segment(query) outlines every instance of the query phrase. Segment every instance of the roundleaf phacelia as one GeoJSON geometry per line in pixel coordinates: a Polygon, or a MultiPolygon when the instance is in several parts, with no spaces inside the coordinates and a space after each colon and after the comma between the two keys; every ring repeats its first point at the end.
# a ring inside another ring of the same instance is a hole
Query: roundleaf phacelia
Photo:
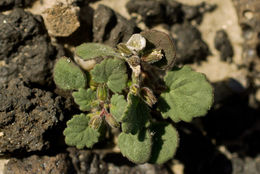
{"type": "Polygon", "coordinates": [[[130,161],[137,163],[145,163],[147,162],[161,164],[165,162],[173,157],[179,144],[178,132],[173,126],[172,122],[176,123],[180,121],[190,122],[193,118],[206,115],[213,102],[213,88],[203,74],[193,71],[189,66],[178,67],[174,67],[175,55],[175,50],[172,39],[166,34],[155,30],[148,30],[139,34],[135,34],[125,43],[119,43],[115,49],[103,44],[93,43],[85,43],[77,47],[75,53],[74,61],[64,57],[58,60],[54,68],[54,81],[59,88],[66,90],[73,90],[72,95],[75,101],[82,113],[78,115],[74,115],[67,123],[67,127],[64,131],[65,141],[68,145],[75,146],[80,149],[85,147],[90,148],[102,138],[107,131],[118,128],[121,132],[118,138],[118,144],[123,156],[127,157],[130,161]],[[171,118],[166,120],[160,121],[167,118],[171,118]]]}

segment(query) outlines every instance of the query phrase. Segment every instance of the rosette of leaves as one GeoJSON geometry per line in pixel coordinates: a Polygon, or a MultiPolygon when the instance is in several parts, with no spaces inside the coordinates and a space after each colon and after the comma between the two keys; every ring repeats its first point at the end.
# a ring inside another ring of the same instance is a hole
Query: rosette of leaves
{"type": "Polygon", "coordinates": [[[129,39],[127,43],[119,43],[116,48],[112,48],[106,45],[95,43],[85,43],[77,47],[75,53],[74,61],[64,57],[58,60],[54,69],[54,81],[59,88],[66,90],[71,90],[75,102],[83,113],[74,116],[67,123],[67,127],[64,131],[65,141],[68,145],[75,146],[80,149],[85,147],[90,148],[103,137],[106,131],[110,131],[111,128],[116,128],[121,130],[118,140],[118,145],[123,155],[133,162],[138,163],[143,163],[147,162],[161,164],[172,158],[173,158],[179,143],[178,131],[173,127],[172,122],[160,121],[152,114],[160,112],[163,119],[169,118],[176,123],[180,121],[190,122],[193,118],[205,115],[210,108],[213,102],[213,91],[212,87],[203,74],[193,71],[189,66],[177,67],[173,67],[175,58],[175,51],[172,39],[167,35],[161,32],[152,30],[148,30],[139,34],[135,34],[129,39]]]}

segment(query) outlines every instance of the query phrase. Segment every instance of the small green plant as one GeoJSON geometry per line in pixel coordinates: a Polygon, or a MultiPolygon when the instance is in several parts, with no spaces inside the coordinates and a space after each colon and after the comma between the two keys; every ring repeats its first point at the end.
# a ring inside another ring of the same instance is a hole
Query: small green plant
{"type": "Polygon", "coordinates": [[[86,147],[90,148],[101,139],[109,128],[117,128],[121,131],[117,142],[122,154],[134,163],[143,163],[148,162],[162,164],[174,156],[179,140],[177,131],[169,121],[170,119],[175,123],[181,121],[189,122],[195,117],[204,116],[210,108],[213,102],[213,91],[212,87],[203,74],[193,71],[189,66],[178,67],[174,67],[175,52],[173,43],[169,36],[164,33],[152,30],[148,30],[139,34],[135,34],[125,43],[118,44],[116,48],[112,48],[106,45],[95,43],[85,43],[77,47],[75,51],[75,63],[68,58],[64,57],[58,60],[54,69],[54,81],[58,87],[67,90],[73,90],[72,96],[82,112],[80,115],[75,115],[67,123],[67,127],[64,131],[65,141],[68,145],[75,146],[80,149],[86,147]],[[168,121],[161,121],[169,117],[168,121]]]}

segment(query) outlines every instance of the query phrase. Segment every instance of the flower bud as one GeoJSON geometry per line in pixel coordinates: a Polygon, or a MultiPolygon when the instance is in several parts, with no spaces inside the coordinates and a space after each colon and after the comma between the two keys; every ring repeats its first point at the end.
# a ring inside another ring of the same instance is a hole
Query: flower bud
{"type": "Polygon", "coordinates": [[[128,60],[127,58],[127,62],[128,62],[130,66],[135,67],[139,65],[140,65],[140,58],[137,56],[131,56],[128,60]]]}
{"type": "Polygon", "coordinates": [[[99,116],[101,112],[100,111],[96,111],[98,112],[90,113],[89,112],[88,117],[93,118],[95,116],[99,116]]]}
{"type": "Polygon", "coordinates": [[[150,64],[158,61],[162,59],[163,55],[161,50],[155,49],[153,51],[148,54],[141,57],[141,60],[145,62],[150,63],[150,64]]]}
{"type": "Polygon", "coordinates": [[[97,86],[98,88],[98,83],[97,83],[91,78],[89,82],[90,87],[92,90],[96,90],[97,86]]]}
{"type": "Polygon", "coordinates": [[[93,128],[94,129],[98,129],[101,125],[103,121],[103,119],[100,115],[96,115],[94,116],[90,119],[89,126],[93,128]]]}
{"type": "Polygon", "coordinates": [[[142,87],[140,91],[141,98],[143,99],[145,103],[149,105],[150,107],[157,102],[157,100],[152,91],[152,90],[147,87],[142,87]]]}
{"type": "Polygon", "coordinates": [[[119,43],[117,46],[118,52],[123,56],[127,57],[127,58],[131,56],[133,54],[131,50],[123,43],[119,43]]]}
{"type": "Polygon", "coordinates": [[[133,74],[136,76],[134,77],[138,77],[141,73],[141,71],[140,58],[138,56],[133,56],[128,59],[127,60],[128,63],[133,72],[133,74]]]}
{"type": "Polygon", "coordinates": [[[104,85],[99,85],[97,89],[97,98],[102,101],[106,101],[108,97],[108,88],[104,85]]]}
{"type": "Polygon", "coordinates": [[[135,94],[133,95],[137,95],[139,91],[139,86],[137,84],[133,84],[130,88],[130,93],[135,94]]]}
{"type": "Polygon", "coordinates": [[[99,106],[99,101],[97,100],[95,100],[91,102],[90,105],[92,108],[98,108],[99,106]]]}
{"type": "Polygon", "coordinates": [[[119,128],[120,126],[120,125],[111,114],[106,114],[105,117],[106,122],[112,127],[115,128],[119,128]]]}

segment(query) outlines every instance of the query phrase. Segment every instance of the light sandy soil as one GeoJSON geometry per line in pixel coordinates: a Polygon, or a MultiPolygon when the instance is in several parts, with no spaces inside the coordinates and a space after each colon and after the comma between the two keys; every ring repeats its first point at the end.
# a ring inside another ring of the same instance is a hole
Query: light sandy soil
{"type": "MultiPolygon", "coordinates": [[[[212,4],[217,4],[217,9],[211,13],[205,14],[203,21],[199,28],[202,34],[203,39],[206,41],[211,51],[212,55],[207,58],[208,62],[203,62],[201,66],[196,66],[198,65],[193,66],[196,70],[202,72],[206,74],[210,81],[218,81],[230,77],[232,77],[238,80],[244,85],[246,85],[245,78],[246,75],[244,70],[238,70],[237,65],[242,65],[242,47],[243,39],[241,35],[241,29],[238,23],[236,12],[231,0],[220,1],[218,0],[205,1],[212,4]],[[231,64],[220,61],[219,55],[218,51],[214,48],[214,39],[217,29],[225,29],[232,43],[234,50],[234,58],[233,56],[234,63],[231,64]]],[[[180,2],[193,5],[200,2],[204,2],[201,0],[179,0],[180,2]]]]}
{"type": "Polygon", "coordinates": [[[6,159],[0,159],[0,174],[4,174],[3,171],[4,169],[4,165],[7,164],[8,160],[6,159]]]}

